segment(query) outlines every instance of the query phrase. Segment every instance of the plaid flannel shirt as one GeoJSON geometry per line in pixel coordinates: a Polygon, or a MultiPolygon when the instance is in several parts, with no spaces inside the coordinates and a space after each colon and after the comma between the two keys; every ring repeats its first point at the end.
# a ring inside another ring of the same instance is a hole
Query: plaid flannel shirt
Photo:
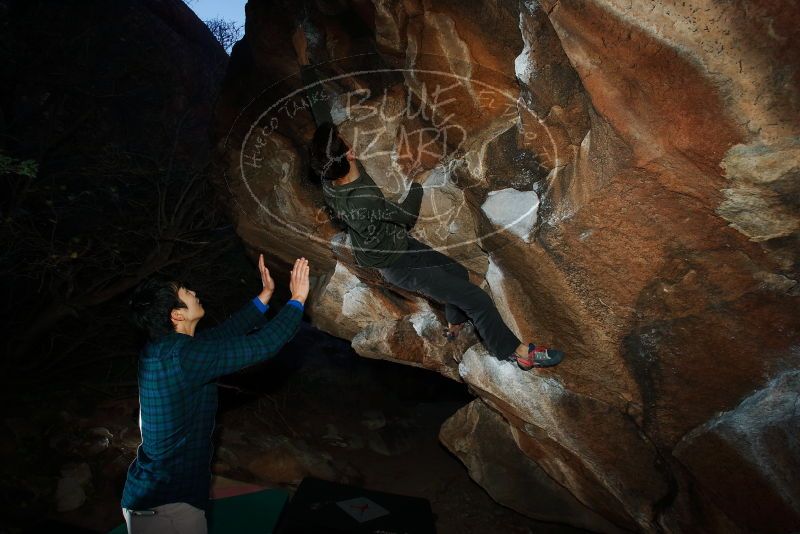
{"type": "Polygon", "coordinates": [[[256,298],[217,327],[198,332],[194,337],[178,333],[171,334],[145,345],[139,360],[138,372],[142,442],[137,451],[137,456],[129,468],[121,502],[123,508],[142,510],[169,503],[184,502],[202,509],[207,509],[211,478],[210,465],[213,452],[212,437],[218,400],[215,379],[274,356],[298,331],[303,313],[303,304],[291,299],[270,322],[263,317],[267,307],[256,298]],[[255,327],[262,327],[248,335],[255,327]]]}

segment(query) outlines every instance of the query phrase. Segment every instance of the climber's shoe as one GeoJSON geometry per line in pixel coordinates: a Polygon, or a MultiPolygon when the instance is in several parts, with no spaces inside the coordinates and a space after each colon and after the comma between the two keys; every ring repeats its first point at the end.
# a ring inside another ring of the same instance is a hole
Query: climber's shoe
{"type": "Polygon", "coordinates": [[[546,347],[542,345],[536,345],[530,342],[527,357],[522,357],[515,353],[513,354],[519,367],[524,370],[530,370],[531,368],[550,367],[559,364],[563,359],[564,355],[563,351],[546,347]]]}
{"type": "Polygon", "coordinates": [[[466,321],[464,322],[452,325],[449,325],[443,329],[442,334],[449,342],[456,339],[466,323],[466,321]]]}

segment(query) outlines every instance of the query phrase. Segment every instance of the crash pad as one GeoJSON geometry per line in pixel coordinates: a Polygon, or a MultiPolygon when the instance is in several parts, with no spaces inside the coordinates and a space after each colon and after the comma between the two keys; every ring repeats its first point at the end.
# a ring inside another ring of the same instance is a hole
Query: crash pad
{"type": "MultiPolygon", "coordinates": [[[[209,534],[268,534],[273,533],[282,512],[288,500],[289,495],[287,491],[279,489],[268,489],[240,495],[211,500],[209,509],[207,513],[209,534]]],[[[128,533],[124,523],[113,530],[108,534],[124,534],[128,533]]]]}

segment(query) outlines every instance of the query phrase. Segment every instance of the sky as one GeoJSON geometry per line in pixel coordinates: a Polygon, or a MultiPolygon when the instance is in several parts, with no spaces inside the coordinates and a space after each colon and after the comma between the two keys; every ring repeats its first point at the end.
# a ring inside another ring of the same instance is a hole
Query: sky
{"type": "Polygon", "coordinates": [[[244,7],[247,0],[185,0],[187,5],[194,10],[200,19],[204,21],[214,18],[220,18],[235,21],[238,26],[244,26],[245,14],[244,7]]]}

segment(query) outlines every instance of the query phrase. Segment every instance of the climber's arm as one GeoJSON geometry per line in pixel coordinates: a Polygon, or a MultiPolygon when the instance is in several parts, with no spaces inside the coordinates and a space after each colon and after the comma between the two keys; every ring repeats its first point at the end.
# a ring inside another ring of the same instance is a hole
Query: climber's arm
{"type": "Polygon", "coordinates": [[[292,38],[293,43],[301,69],[301,78],[305,92],[305,97],[309,101],[314,119],[317,126],[325,122],[333,123],[328,102],[329,98],[321,83],[319,74],[315,66],[311,65],[308,58],[307,47],[307,42],[303,28],[299,25],[292,38]]]}
{"type": "Polygon", "coordinates": [[[423,194],[423,188],[419,183],[413,182],[407,196],[403,202],[396,204],[388,200],[383,199],[382,214],[381,219],[390,221],[409,226],[413,226],[418,218],[423,194]]]}
{"type": "Polygon", "coordinates": [[[305,90],[305,97],[309,101],[314,119],[317,126],[325,122],[332,122],[330,107],[328,103],[329,97],[320,82],[320,77],[318,72],[314,66],[310,65],[303,65],[301,68],[301,77],[305,90]]]}
{"type": "Polygon", "coordinates": [[[391,222],[406,226],[413,226],[418,218],[423,194],[423,187],[417,183],[412,183],[411,188],[405,200],[399,204],[386,200],[380,188],[364,173],[366,184],[351,191],[348,196],[348,225],[356,227],[359,221],[364,222],[365,228],[379,221],[391,222]]]}

